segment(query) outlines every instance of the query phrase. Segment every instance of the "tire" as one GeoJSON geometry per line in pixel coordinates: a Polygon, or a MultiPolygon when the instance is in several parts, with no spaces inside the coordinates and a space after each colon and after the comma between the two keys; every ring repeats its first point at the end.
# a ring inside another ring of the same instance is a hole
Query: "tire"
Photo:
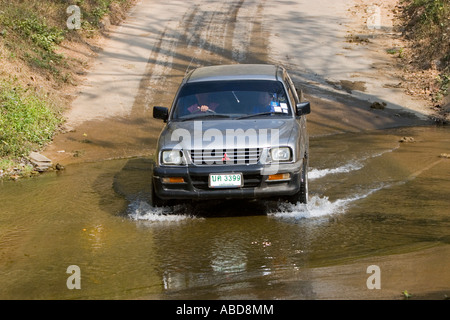
{"type": "Polygon", "coordinates": [[[160,198],[156,195],[155,189],[152,180],[151,185],[151,191],[149,204],[153,207],[162,207],[166,205],[166,201],[160,198]]]}
{"type": "Polygon", "coordinates": [[[300,187],[298,192],[288,198],[288,202],[293,203],[291,204],[296,204],[299,202],[303,204],[307,204],[308,198],[308,161],[306,157],[305,157],[303,162],[303,166],[301,176],[300,187]]]}
{"type": "Polygon", "coordinates": [[[167,205],[166,201],[158,197],[155,191],[153,176],[153,169],[154,163],[152,163],[151,169],[152,175],[151,173],[150,185],[151,183],[150,187],[151,191],[150,192],[149,202],[150,206],[155,207],[162,207],[166,205],[167,205]]]}

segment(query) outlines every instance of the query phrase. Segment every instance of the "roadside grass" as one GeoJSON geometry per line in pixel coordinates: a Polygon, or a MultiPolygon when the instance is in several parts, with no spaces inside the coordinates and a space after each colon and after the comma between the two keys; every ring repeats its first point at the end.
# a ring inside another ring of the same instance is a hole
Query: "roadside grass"
{"type": "Polygon", "coordinates": [[[0,0],[0,39],[9,52],[9,59],[22,61],[32,68],[34,72],[42,74],[57,85],[68,83],[71,78],[71,59],[57,52],[58,46],[65,40],[83,41],[83,38],[89,38],[94,36],[101,26],[101,21],[104,16],[110,13],[111,9],[115,5],[126,5],[131,0],[84,0],[68,1],[34,0],[21,1],[13,0],[0,0]],[[67,8],[72,4],[79,6],[81,15],[81,30],[70,30],[67,26],[68,15],[67,8]]]}
{"type": "Polygon", "coordinates": [[[21,167],[26,173],[28,167],[23,164],[30,151],[39,151],[50,141],[64,120],[61,115],[68,101],[63,89],[76,85],[77,72],[86,67],[85,63],[61,48],[76,45],[89,46],[89,40],[98,35],[102,28],[102,20],[106,15],[119,22],[125,10],[127,10],[136,0],[69,0],[65,1],[49,0],[0,0],[0,179],[5,176],[5,172],[14,172],[13,168],[21,167]],[[71,5],[76,5],[80,8],[81,28],[76,30],[69,29],[67,23],[70,15],[66,9],[71,5]]]}
{"type": "Polygon", "coordinates": [[[59,124],[63,121],[61,117],[56,111],[56,107],[49,106],[48,100],[47,102],[44,97],[40,97],[37,93],[31,90],[23,88],[11,81],[0,80],[0,157],[26,157],[32,150],[40,148],[50,141],[59,124]]]}

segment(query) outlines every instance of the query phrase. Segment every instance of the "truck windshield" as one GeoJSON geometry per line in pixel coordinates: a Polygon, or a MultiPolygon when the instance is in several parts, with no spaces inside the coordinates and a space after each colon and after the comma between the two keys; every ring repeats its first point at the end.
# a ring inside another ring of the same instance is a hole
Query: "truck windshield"
{"type": "Polygon", "coordinates": [[[185,85],[181,88],[173,107],[172,119],[187,119],[201,117],[206,113],[221,115],[229,115],[229,117],[207,117],[211,119],[218,119],[237,118],[249,115],[266,114],[268,113],[274,116],[283,117],[291,116],[292,112],[282,83],[278,81],[264,80],[246,80],[230,81],[214,81],[191,83],[185,85]]]}

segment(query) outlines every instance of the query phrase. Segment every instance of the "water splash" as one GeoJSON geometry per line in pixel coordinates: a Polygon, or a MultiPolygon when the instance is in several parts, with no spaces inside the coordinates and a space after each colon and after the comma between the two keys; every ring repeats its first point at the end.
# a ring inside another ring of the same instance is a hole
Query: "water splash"
{"type": "MultiPolygon", "coordinates": [[[[278,202],[275,206],[271,205],[266,208],[266,214],[271,217],[293,221],[323,217],[345,213],[351,204],[367,197],[378,190],[391,186],[384,184],[377,186],[373,186],[356,194],[348,196],[347,198],[331,201],[328,196],[324,196],[314,195],[310,197],[307,204],[298,203],[294,204],[286,202],[278,202]]],[[[130,219],[135,221],[158,222],[177,222],[186,221],[194,219],[202,219],[197,216],[191,214],[189,208],[184,205],[180,205],[163,207],[153,207],[142,199],[131,201],[128,207],[127,214],[130,219]]],[[[348,167],[344,170],[349,170],[352,168],[348,167]]]]}
{"type": "Polygon", "coordinates": [[[312,180],[321,178],[331,174],[349,173],[350,172],[359,170],[364,167],[364,162],[371,159],[382,156],[386,153],[390,153],[399,148],[398,145],[393,148],[365,156],[357,160],[354,160],[336,168],[328,169],[330,168],[320,169],[311,168],[308,174],[308,178],[312,180]]]}
{"type": "Polygon", "coordinates": [[[298,203],[294,205],[289,203],[280,203],[274,212],[268,212],[268,216],[271,216],[277,218],[292,220],[297,220],[313,218],[318,217],[325,216],[338,213],[343,212],[345,205],[346,201],[344,200],[330,201],[328,197],[313,196],[309,200],[307,204],[298,203]]]}
{"type": "Polygon", "coordinates": [[[177,222],[186,220],[193,219],[193,216],[186,214],[185,206],[163,207],[153,207],[145,201],[139,200],[131,202],[128,208],[128,217],[132,220],[139,221],[162,222],[177,222]]]}
{"type": "Polygon", "coordinates": [[[363,168],[363,164],[356,162],[354,163],[349,163],[336,168],[331,169],[325,168],[327,169],[310,169],[309,173],[308,174],[308,178],[312,180],[321,178],[327,175],[332,174],[347,173],[353,171],[359,170],[363,168]]]}
{"type": "Polygon", "coordinates": [[[310,198],[307,204],[298,203],[294,205],[289,203],[280,203],[274,212],[268,212],[268,215],[277,218],[298,221],[296,220],[315,218],[329,216],[337,214],[345,213],[348,208],[352,203],[365,198],[377,191],[386,187],[387,186],[379,186],[362,193],[343,199],[338,199],[331,202],[327,196],[322,197],[315,195],[310,198]]]}

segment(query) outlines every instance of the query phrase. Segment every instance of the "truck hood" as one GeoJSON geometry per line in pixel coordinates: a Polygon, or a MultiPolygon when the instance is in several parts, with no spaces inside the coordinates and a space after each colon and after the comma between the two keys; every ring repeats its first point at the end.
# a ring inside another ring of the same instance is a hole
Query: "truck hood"
{"type": "Polygon", "coordinates": [[[176,148],[181,149],[189,149],[244,148],[262,148],[277,145],[289,145],[293,132],[298,132],[298,126],[297,121],[293,118],[287,119],[274,119],[222,120],[190,121],[178,122],[174,121],[168,123],[161,133],[159,144],[159,148],[170,149],[176,148]]]}

